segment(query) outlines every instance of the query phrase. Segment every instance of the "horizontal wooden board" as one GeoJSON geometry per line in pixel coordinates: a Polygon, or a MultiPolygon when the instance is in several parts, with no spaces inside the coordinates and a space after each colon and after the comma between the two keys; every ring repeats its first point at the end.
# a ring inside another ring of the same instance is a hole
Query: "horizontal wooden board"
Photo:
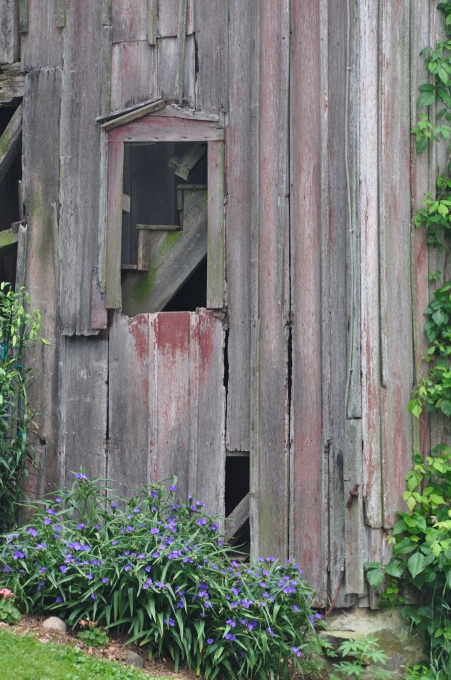
{"type": "Polygon", "coordinates": [[[212,122],[165,117],[152,114],[121,128],[118,128],[110,133],[109,141],[120,141],[125,142],[134,141],[138,142],[143,141],[186,141],[190,142],[205,141],[221,141],[224,137],[224,130],[219,124],[212,122]]]}

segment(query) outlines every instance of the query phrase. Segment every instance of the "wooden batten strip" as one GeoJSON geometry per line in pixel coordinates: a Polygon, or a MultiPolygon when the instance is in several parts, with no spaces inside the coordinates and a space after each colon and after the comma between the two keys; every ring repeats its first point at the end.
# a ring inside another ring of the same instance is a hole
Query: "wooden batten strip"
{"type": "Polygon", "coordinates": [[[224,142],[213,141],[208,144],[208,244],[207,267],[207,308],[222,308],[224,304],[225,265],[224,260],[224,142]]]}
{"type": "Polygon", "coordinates": [[[14,114],[0,138],[0,182],[2,181],[8,171],[18,152],[20,147],[22,135],[22,121],[23,117],[22,110],[22,105],[20,105],[14,114]]]}
{"type": "Polygon", "coordinates": [[[226,519],[225,536],[231,538],[240,530],[249,519],[249,492],[239,503],[232,512],[226,519]]]}
{"type": "Polygon", "coordinates": [[[28,226],[20,224],[17,235],[18,239],[18,245],[16,265],[16,290],[22,286],[25,286],[26,278],[27,249],[28,237],[28,226]]]}
{"type": "Polygon", "coordinates": [[[100,125],[101,129],[108,131],[140,118],[150,113],[152,113],[164,108],[164,103],[160,98],[137,109],[131,110],[130,112],[119,115],[113,119],[112,117],[117,114],[111,114],[108,116],[108,120],[100,125]]]}
{"type": "Polygon", "coordinates": [[[183,229],[178,225],[156,225],[140,224],[136,224],[136,228],[139,230],[158,231],[168,231],[173,232],[180,231],[183,229]]]}
{"type": "Polygon", "coordinates": [[[178,60],[176,82],[176,99],[180,105],[182,104],[183,98],[183,86],[184,82],[185,60],[186,36],[187,12],[187,4],[188,0],[181,0],[180,9],[178,31],[178,43],[177,47],[178,51],[178,60]]]}
{"type": "Polygon", "coordinates": [[[148,0],[148,41],[149,45],[156,45],[157,41],[157,34],[158,12],[158,0],[148,0]]]}
{"type": "Polygon", "coordinates": [[[28,0],[19,0],[19,30],[22,35],[28,32],[28,0]]]}
{"type": "Polygon", "coordinates": [[[58,0],[56,11],[56,24],[58,28],[64,28],[66,24],[66,0],[58,0]]]}
{"type": "Polygon", "coordinates": [[[123,163],[123,143],[117,142],[109,144],[109,153],[108,210],[106,264],[106,288],[105,301],[106,307],[115,309],[121,307],[121,284],[120,279],[121,257],[122,199],[123,163]]]}

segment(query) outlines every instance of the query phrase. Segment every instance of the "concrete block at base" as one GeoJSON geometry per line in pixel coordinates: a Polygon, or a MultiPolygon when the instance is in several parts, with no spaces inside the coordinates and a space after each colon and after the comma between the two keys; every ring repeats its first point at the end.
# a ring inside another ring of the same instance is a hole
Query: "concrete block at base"
{"type": "Polygon", "coordinates": [[[66,632],[66,625],[64,621],[58,617],[52,616],[46,619],[45,619],[42,625],[43,628],[60,632],[66,632]]]}
{"type": "MultiPolygon", "coordinates": [[[[390,673],[391,680],[400,680],[404,677],[406,665],[415,665],[425,658],[424,649],[424,637],[412,630],[407,619],[401,617],[399,610],[372,610],[359,608],[346,611],[342,610],[334,612],[327,618],[328,629],[320,632],[321,638],[330,644],[336,651],[341,643],[349,639],[362,640],[369,638],[377,638],[379,647],[389,658],[386,666],[382,666],[390,673]]],[[[363,676],[364,680],[373,680],[375,665],[368,665],[363,676]]],[[[332,670],[332,665],[326,661],[327,670],[332,670]]]]}

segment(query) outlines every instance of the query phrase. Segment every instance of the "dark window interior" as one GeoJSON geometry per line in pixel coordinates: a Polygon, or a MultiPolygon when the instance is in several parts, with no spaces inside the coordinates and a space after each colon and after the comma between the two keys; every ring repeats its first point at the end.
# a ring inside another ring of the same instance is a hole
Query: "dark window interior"
{"type": "MultiPolygon", "coordinates": [[[[20,149],[4,178],[0,183],[0,231],[10,229],[12,223],[20,220],[19,197],[19,182],[22,178],[21,150],[20,149]]],[[[0,281],[8,281],[14,285],[16,276],[16,269],[17,249],[15,246],[12,251],[4,255],[0,255],[0,281]]],[[[0,136],[2,135],[21,101],[18,102],[0,106],[0,136]]]]}
{"type": "MultiPolygon", "coordinates": [[[[130,287],[130,276],[138,281],[148,275],[142,271],[138,258],[140,230],[136,225],[147,225],[147,236],[152,232],[156,244],[163,235],[182,229],[183,192],[179,188],[185,186],[203,187],[204,192],[208,184],[207,157],[207,143],[169,142],[157,142],[155,143],[125,143],[124,152],[122,234],[122,248],[121,265],[130,287]]],[[[198,307],[206,307],[206,285],[207,279],[205,258],[193,268],[190,274],[165,306],[163,311],[194,311],[198,307]]]]}

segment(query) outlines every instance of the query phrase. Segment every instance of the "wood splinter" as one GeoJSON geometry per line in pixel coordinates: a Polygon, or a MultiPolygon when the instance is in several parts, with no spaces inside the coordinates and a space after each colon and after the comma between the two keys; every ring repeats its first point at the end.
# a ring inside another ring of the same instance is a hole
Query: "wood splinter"
{"type": "Polygon", "coordinates": [[[349,491],[349,498],[346,504],[346,509],[350,509],[355,498],[359,497],[359,484],[355,484],[353,488],[349,491]]]}

